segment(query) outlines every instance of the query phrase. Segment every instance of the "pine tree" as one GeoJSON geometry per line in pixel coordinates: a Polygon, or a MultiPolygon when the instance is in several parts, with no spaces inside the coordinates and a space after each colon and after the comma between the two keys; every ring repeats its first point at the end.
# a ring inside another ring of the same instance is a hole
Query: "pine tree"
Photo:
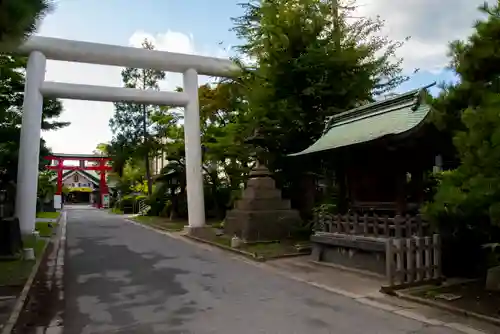
{"type": "Polygon", "coordinates": [[[373,100],[375,96],[389,92],[407,78],[402,73],[401,60],[395,56],[395,52],[402,42],[395,42],[376,35],[383,27],[383,22],[378,19],[361,18],[349,20],[354,6],[341,1],[307,0],[255,0],[243,4],[244,15],[234,19],[236,33],[244,42],[238,47],[241,53],[255,61],[255,67],[246,73],[242,83],[246,90],[245,94],[250,112],[247,117],[248,127],[252,131],[259,127],[262,136],[261,143],[268,151],[267,164],[284,184],[292,184],[304,177],[302,172],[314,170],[315,166],[305,163],[291,164],[287,155],[305,149],[321,136],[327,117],[373,100]]]}
{"type": "Polygon", "coordinates": [[[451,66],[461,79],[457,84],[449,85],[434,103],[434,121],[443,131],[452,136],[459,165],[457,169],[445,173],[438,187],[433,201],[426,206],[425,213],[439,228],[445,242],[447,238],[456,244],[455,252],[449,256],[457,261],[451,269],[465,271],[457,274],[470,274],[474,268],[483,263],[484,258],[480,245],[486,243],[500,241],[500,65],[500,9],[498,5],[493,6],[483,5],[480,9],[487,18],[476,23],[474,32],[467,40],[451,42],[450,46],[451,66]]]}
{"type": "Polygon", "coordinates": [[[51,5],[49,0],[2,0],[0,3],[0,51],[4,51],[9,50],[16,46],[29,36],[34,33],[40,20],[50,11],[51,5]]]}
{"type": "MultiPolygon", "coordinates": [[[[121,103],[115,103],[115,110],[113,118],[110,121],[110,125],[115,137],[115,141],[119,140],[123,145],[126,141],[129,146],[134,148],[134,155],[143,157],[145,166],[145,176],[148,186],[148,194],[152,194],[152,183],[150,163],[150,156],[153,152],[156,146],[154,140],[154,128],[152,122],[152,116],[160,109],[156,106],[145,105],[144,104],[121,103]]],[[[159,90],[159,81],[165,80],[165,72],[149,69],[126,68],[122,72],[122,79],[125,87],[146,90],[152,89],[159,90]]],[[[143,49],[154,50],[154,45],[149,41],[146,38],[142,44],[143,49]]]]}
{"type": "MultiPolygon", "coordinates": [[[[10,56],[4,54],[0,56],[0,167],[0,181],[6,182],[15,182],[17,178],[17,166],[19,145],[20,131],[22,123],[22,110],[24,95],[25,72],[23,71],[26,65],[26,58],[10,56]]],[[[63,110],[62,103],[58,100],[45,98],[42,119],[42,130],[46,131],[58,129],[69,125],[69,123],[56,121],[63,110]]],[[[40,152],[40,157],[46,156],[49,152],[43,139],[40,142],[41,147],[40,152]]],[[[40,158],[40,168],[44,168],[45,162],[40,158]]]]}

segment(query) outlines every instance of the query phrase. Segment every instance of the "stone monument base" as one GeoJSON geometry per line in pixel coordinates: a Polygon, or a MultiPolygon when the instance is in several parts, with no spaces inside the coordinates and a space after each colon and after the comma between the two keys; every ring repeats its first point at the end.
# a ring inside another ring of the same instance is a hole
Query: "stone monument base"
{"type": "Polygon", "coordinates": [[[236,201],[234,209],[227,212],[224,224],[224,233],[230,236],[236,235],[245,242],[281,240],[290,237],[291,230],[301,224],[301,219],[298,211],[291,209],[291,205],[289,201],[281,198],[281,192],[276,188],[274,179],[270,178],[270,173],[266,167],[262,165],[258,165],[250,174],[250,178],[240,200],[236,201]]]}
{"type": "Polygon", "coordinates": [[[184,232],[190,236],[196,237],[199,238],[211,240],[215,235],[215,233],[212,227],[210,226],[195,227],[185,226],[184,228],[184,232]]]}

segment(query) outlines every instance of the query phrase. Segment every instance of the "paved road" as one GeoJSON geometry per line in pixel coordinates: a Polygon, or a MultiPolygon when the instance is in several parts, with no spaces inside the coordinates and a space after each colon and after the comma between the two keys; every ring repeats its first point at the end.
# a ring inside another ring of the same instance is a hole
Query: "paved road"
{"type": "Polygon", "coordinates": [[[211,252],[180,240],[168,237],[126,222],[122,218],[95,210],[71,209],[68,213],[67,252],[65,284],[66,298],[65,334],[92,333],[151,334],[157,333],[172,334],[190,333],[199,334],[211,333],[224,334],[294,334],[336,333],[343,334],[391,334],[395,333],[456,334],[451,329],[429,326],[397,315],[357,303],[345,297],[329,293],[266,271],[219,252],[211,252]]]}

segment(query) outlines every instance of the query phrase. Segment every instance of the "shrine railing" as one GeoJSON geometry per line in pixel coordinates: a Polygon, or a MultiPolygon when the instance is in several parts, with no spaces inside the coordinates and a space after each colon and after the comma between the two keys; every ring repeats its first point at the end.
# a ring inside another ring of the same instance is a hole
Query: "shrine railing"
{"type": "Polygon", "coordinates": [[[398,238],[407,238],[413,236],[426,236],[431,234],[430,225],[422,219],[421,215],[397,215],[393,217],[386,215],[380,216],[376,214],[370,215],[366,214],[360,215],[353,213],[342,215],[337,215],[325,213],[317,213],[314,218],[314,229],[315,233],[338,233],[352,235],[358,235],[389,238],[393,237],[398,238]]]}

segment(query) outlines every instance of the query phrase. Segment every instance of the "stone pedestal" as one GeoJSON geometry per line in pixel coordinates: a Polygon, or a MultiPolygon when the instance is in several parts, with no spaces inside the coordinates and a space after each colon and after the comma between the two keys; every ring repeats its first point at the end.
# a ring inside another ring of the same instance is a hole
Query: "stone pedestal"
{"type": "Polygon", "coordinates": [[[191,236],[209,240],[212,240],[216,235],[215,231],[209,226],[197,227],[193,227],[185,226],[184,228],[184,232],[189,235],[191,236]]]}
{"type": "Polygon", "coordinates": [[[0,218],[0,256],[13,256],[17,254],[22,248],[22,239],[20,227],[18,218],[0,218]]]}
{"type": "Polygon", "coordinates": [[[281,198],[281,191],[276,188],[275,181],[270,177],[270,173],[265,166],[259,165],[250,174],[250,178],[247,183],[247,187],[243,192],[242,198],[235,203],[235,208],[227,213],[225,218],[224,229],[225,234],[232,236],[235,235],[241,238],[244,242],[281,240],[289,236],[291,228],[300,225],[301,219],[298,211],[291,209],[290,201],[281,198]]]}
{"type": "Polygon", "coordinates": [[[497,267],[490,268],[487,273],[486,286],[486,290],[499,292],[500,290],[500,266],[495,266],[497,267]]]}

